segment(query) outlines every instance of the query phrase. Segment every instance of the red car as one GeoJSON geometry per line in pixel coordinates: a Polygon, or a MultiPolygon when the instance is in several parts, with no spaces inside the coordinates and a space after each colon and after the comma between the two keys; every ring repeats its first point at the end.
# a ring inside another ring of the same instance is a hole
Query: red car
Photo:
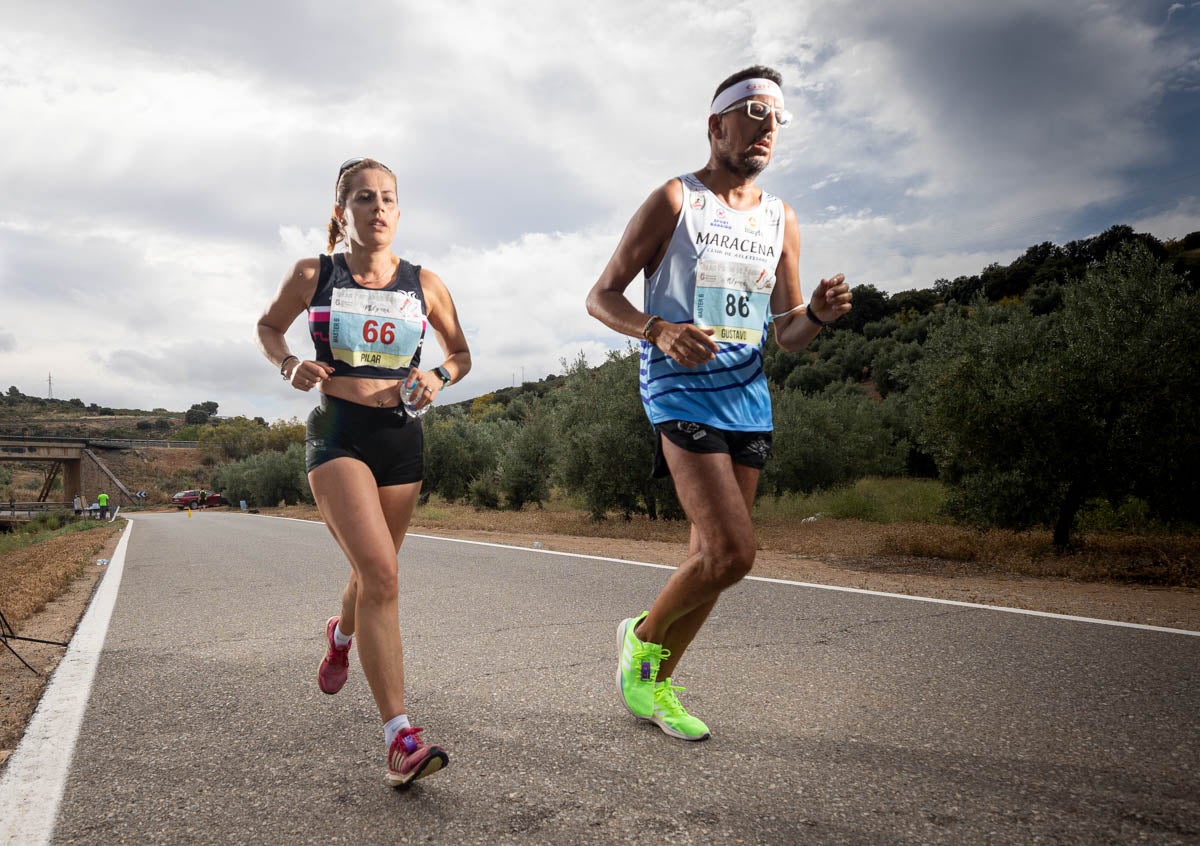
{"type": "MultiPolygon", "coordinates": [[[[181,510],[188,508],[199,508],[199,490],[184,490],[172,496],[170,502],[181,510]]],[[[206,492],[206,496],[203,506],[210,507],[227,505],[228,501],[222,494],[213,492],[206,492]]]]}

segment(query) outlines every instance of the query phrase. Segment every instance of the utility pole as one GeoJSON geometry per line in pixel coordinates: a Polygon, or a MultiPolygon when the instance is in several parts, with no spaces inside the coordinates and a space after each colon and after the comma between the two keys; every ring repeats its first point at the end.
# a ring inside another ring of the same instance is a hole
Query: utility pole
{"type": "Polygon", "coordinates": [[[48,386],[48,398],[53,400],[52,380],[52,376],[48,371],[48,380],[47,378],[48,386]]]}

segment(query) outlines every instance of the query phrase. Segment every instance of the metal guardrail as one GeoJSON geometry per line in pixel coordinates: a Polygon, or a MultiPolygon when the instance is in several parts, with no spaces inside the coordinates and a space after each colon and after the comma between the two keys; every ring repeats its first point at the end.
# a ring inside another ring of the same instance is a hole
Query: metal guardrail
{"type": "Polygon", "coordinates": [[[0,440],[7,439],[45,443],[48,442],[59,443],[84,444],[88,441],[85,438],[61,436],[63,437],[47,436],[31,436],[14,433],[10,433],[0,432],[0,440]]]}
{"type": "Polygon", "coordinates": [[[61,443],[85,445],[111,445],[119,447],[131,447],[136,446],[166,448],[199,448],[199,441],[179,441],[144,439],[86,438],[73,437],[33,436],[20,435],[0,432],[0,440],[7,438],[40,443],[61,443]]]}
{"type": "Polygon", "coordinates": [[[101,438],[86,439],[89,444],[102,446],[107,445],[137,447],[180,448],[199,448],[199,441],[142,440],[101,438]]]}

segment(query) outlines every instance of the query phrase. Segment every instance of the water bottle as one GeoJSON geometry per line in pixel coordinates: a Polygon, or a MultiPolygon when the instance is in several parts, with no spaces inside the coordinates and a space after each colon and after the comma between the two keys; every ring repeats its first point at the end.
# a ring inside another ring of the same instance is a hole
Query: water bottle
{"type": "Polygon", "coordinates": [[[400,389],[400,397],[405,411],[410,417],[419,418],[428,410],[429,404],[419,409],[415,408],[415,404],[421,397],[424,392],[424,388],[414,372],[410,372],[400,389]],[[410,384],[408,379],[413,379],[410,384]]]}

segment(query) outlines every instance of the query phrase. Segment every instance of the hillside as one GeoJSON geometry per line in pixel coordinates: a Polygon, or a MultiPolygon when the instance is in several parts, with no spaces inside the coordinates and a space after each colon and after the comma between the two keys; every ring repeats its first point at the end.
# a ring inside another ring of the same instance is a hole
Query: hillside
{"type": "MultiPolygon", "coordinates": [[[[106,408],[74,399],[65,400],[26,396],[14,385],[0,395],[0,435],[96,439],[193,441],[197,436],[199,426],[187,422],[188,413],[157,408],[150,410],[106,408]]],[[[176,491],[206,483],[206,470],[199,448],[147,448],[117,449],[94,446],[94,451],[130,491],[146,491],[148,504],[165,503],[176,491]]],[[[0,465],[0,494],[21,501],[36,499],[50,465],[44,462],[7,461],[0,465]]],[[[56,490],[61,491],[61,478],[56,484],[56,490]]]]}
{"type": "Polygon", "coordinates": [[[185,412],[175,412],[160,408],[149,410],[108,408],[94,404],[86,405],[79,399],[62,400],[24,395],[16,386],[10,386],[6,394],[0,395],[0,434],[92,438],[103,437],[133,439],[179,439],[179,431],[187,425],[185,412]]]}

